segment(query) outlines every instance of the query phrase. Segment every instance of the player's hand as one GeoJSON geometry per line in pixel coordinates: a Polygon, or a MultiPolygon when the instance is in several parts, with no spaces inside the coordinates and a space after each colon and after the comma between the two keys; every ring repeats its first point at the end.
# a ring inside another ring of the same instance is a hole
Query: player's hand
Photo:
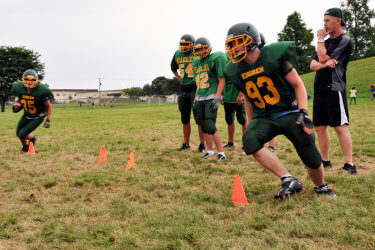
{"type": "Polygon", "coordinates": [[[50,120],[48,119],[47,118],[43,126],[46,128],[49,128],[50,126],[50,120]]]}
{"type": "Polygon", "coordinates": [[[336,67],[336,63],[337,64],[340,62],[334,59],[331,59],[327,61],[324,65],[327,69],[327,67],[331,68],[335,68],[336,67]]]}
{"type": "Polygon", "coordinates": [[[328,34],[325,28],[324,27],[322,28],[317,31],[317,39],[319,40],[323,40],[328,34]]]}
{"type": "Polygon", "coordinates": [[[210,106],[212,110],[213,111],[217,111],[219,107],[220,101],[221,100],[216,98],[212,100],[210,106]]]}
{"type": "Polygon", "coordinates": [[[296,123],[302,125],[304,130],[307,134],[311,134],[313,132],[313,128],[314,126],[312,121],[308,114],[307,110],[303,109],[300,109],[299,115],[297,120],[296,123]]]}
{"type": "Polygon", "coordinates": [[[12,108],[13,113],[17,113],[17,112],[21,111],[22,107],[22,104],[19,102],[15,102],[12,108]]]}

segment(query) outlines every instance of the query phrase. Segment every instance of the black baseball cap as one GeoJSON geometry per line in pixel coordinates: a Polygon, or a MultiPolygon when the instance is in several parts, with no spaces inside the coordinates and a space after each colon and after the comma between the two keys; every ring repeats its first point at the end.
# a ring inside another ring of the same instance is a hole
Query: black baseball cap
{"type": "Polygon", "coordinates": [[[328,15],[336,17],[341,18],[341,25],[344,26],[345,26],[345,22],[343,18],[342,11],[340,8],[331,8],[327,10],[324,14],[324,15],[328,15]]]}

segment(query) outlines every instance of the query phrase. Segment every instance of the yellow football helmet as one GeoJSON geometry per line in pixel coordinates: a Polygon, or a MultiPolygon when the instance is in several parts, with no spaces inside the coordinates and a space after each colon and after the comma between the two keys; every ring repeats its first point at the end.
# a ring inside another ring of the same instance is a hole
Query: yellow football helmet
{"type": "Polygon", "coordinates": [[[228,32],[225,45],[227,55],[231,59],[233,63],[237,63],[244,59],[247,55],[248,51],[251,51],[257,48],[261,44],[261,40],[260,35],[258,31],[255,26],[249,23],[240,23],[231,27],[228,32]]]}
{"type": "Polygon", "coordinates": [[[194,47],[194,54],[202,59],[204,59],[211,53],[212,49],[212,48],[208,39],[204,37],[201,37],[197,39],[194,47]]]}
{"type": "Polygon", "coordinates": [[[38,77],[37,73],[33,70],[30,69],[25,71],[22,77],[22,81],[25,87],[28,88],[35,88],[37,86],[38,82],[38,77]]]}
{"type": "Polygon", "coordinates": [[[192,35],[188,34],[186,34],[182,36],[180,40],[179,47],[180,52],[186,53],[187,52],[191,51],[193,49],[195,41],[195,39],[192,35]]]}

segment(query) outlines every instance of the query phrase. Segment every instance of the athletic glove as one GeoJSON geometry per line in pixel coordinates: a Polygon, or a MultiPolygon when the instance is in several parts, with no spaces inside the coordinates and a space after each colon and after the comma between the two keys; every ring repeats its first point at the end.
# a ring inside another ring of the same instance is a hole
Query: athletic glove
{"type": "Polygon", "coordinates": [[[304,127],[306,127],[310,129],[312,129],[314,126],[312,121],[308,114],[307,110],[303,109],[300,109],[299,114],[297,121],[299,123],[304,127]]]}
{"type": "Polygon", "coordinates": [[[216,98],[212,100],[210,106],[212,110],[213,111],[217,111],[219,107],[220,103],[220,99],[219,99],[216,98]]]}
{"type": "Polygon", "coordinates": [[[50,120],[48,119],[47,118],[43,126],[46,128],[49,128],[50,126],[50,120]]]}

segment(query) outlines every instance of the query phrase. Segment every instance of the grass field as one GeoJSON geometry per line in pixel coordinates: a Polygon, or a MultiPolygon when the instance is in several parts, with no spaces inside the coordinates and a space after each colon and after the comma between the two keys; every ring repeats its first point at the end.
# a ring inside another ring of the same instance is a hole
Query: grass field
{"type": "MultiPolygon", "coordinates": [[[[335,165],[326,171],[326,180],[337,194],[339,199],[317,196],[302,164],[290,143],[282,136],[277,137],[278,156],[291,172],[305,184],[305,191],[284,202],[274,200],[273,196],[280,187],[280,180],[261,167],[252,157],[244,156],[241,152],[241,133],[238,125],[236,135],[237,148],[226,150],[229,160],[220,164],[215,160],[201,160],[201,154],[197,152],[198,138],[195,125],[192,134],[192,150],[184,152],[175,151],[182,144],[182,132],[177,105],[149,105],[145,104],[117,106],[113,109],[92,109],[75,106],[54,106],[50,130],[40,126],[34,133],[40,137],[35,146],[36,155],[30,155],[20,152],[21,146],[15,135],[15,126],[21,114],[13,114],[8,106],[6,113],[0,113],[0,195],[0,249],[5,248],[49,249],[53,248],[84,249],[181,248],[186,249],[291,248],[295,249],[348,248],[375,249],[375,154],[374,107],[368,97],[356,100],[358,104],[350,106],[351,123],[349,127],[353,138],[354,159],[359,172],[355,177],[340,170],[344,162],[336,135],[330,130],[332,140],[331,159],[335,165]],[[249,203],[248,205],[234,205],[231,200],[234,178],[236,174],[240,175],[249,203]],[[135,152],[136,167],[127,172],[125,168],[131,151],[135,152]],[[97,163],[101,145],[105,145],[108,162],[97,163]]],[[[226,142],[227,135],[222,106],[219,111],[218,127],[226,142]]]]}

